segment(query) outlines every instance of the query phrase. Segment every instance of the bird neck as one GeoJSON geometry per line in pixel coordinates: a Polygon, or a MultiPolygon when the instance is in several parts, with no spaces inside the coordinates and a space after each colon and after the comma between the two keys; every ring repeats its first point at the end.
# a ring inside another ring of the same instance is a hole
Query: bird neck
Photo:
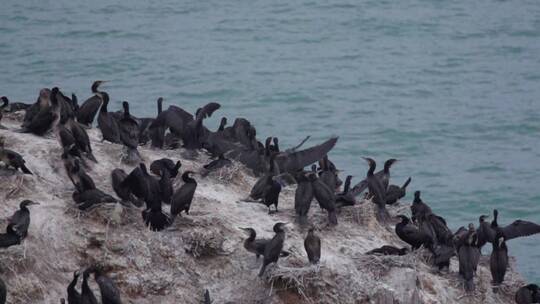
{"type": "Polygon", "coordinates": [[[342,192],[346,193],[348,192],[350,188],[351,180],[352,177],[350,176],[349,175],[346,179],[344,187],[344,191],[342,192]]]}
{"type": "Polygon", "coordinates": [[[367,171],[367,176],[372,176],[374,175],[375,167],[376,169],[375,164],[371,163],[370,163],[368,173],[367,171]]]}
{"type": "Polygon", "coordinates": [[[182,176],[182,180],[186,183],[195,183],[196,181],[188,175],[187,174],[182,176]]]}

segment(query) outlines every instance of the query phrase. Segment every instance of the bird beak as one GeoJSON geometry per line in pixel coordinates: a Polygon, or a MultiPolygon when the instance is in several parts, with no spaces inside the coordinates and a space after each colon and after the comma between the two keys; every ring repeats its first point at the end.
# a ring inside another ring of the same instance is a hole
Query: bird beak
{"type": "Polygon", "coordinates": [[[32,201],[31,202],[29,205],[40,205],[40,203],[32,201]]]}

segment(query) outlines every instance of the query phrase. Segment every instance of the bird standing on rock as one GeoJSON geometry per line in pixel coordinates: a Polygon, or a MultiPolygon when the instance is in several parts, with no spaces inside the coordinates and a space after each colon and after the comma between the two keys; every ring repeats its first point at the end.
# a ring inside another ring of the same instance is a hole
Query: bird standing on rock
{"type": "Polygon", "coordinates": [[[22,156],[19,154],[11,150],[7,149],[4,148],[4,139],[0,137],[0,161],[1,161],[5,164],[6,168],[12,167],[16,170],[21,169],[21,171],[25,174],[33,175],[32,174],[32,172],[26,167],[25,163],[26,163],[22,156]]]}
{"type": "Polygon", "coordinates": [[[197,186],[196,180],[189,176],[194,173],[191,171],[185,171],[182,175],[182,179],[185,183],[173,194],[171,201],[171,215],[174,217],[178,215],[184,210],[188,216],[190,208],[197,186]]]}
{"type": "Polygon", "coordinates": [[[314,227],[310,227],[310,228],[306,237],[304,241],[304,246],[309,260],[311,264],[318,264],[321,256],[321,242],[320,238],[316,235],[314,231],[314,227]]]}
{"type": "Polygon", "coordinates": [[[283,249],[285,239],[285,235],[286,223],[280,223],[275,224],[273,228],[275,235],[271,240],[265,247],[263,264],[259,273],[259,277],[263,276],[267,266],[272,263],[277,263],[283,249]]]}

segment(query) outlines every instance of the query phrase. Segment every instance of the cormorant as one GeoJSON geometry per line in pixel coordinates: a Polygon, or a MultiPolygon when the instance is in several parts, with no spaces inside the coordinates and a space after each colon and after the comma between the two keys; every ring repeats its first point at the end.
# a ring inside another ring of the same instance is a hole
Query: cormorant
{"type": "Polygon", "coordinates": [[[370,255],[374,254],[383,255],[397,255],[401,256],[406,255],[409,251],[408,247],[399,248],[392,246],[386,245],[382,246],[382,247],[374,249],[370,251],[366,252],[366,254],[370,255]]]}
{"type": "Polygon", "coordinates": [[[51,105],[50,96],[51,91],[45,87],[44,89],[40,90],[39,96],[36,102],[26,110],[22,125],[23,132],[30,132],[38,135],[42,135],[44,133],[48,130],[49,125],[47,125],[49,119],[50,119],[49,123],[51,123],[54,119],[50,110],[51,105]],[[41,127],[41,125],[45,125],[45,127],[41,127]],[[44,131],[41,129],[46,128],[44,131]],[[41,134],[37,134],[37,132],[41,134]]]}
{"type": "Polygon", "coordinates": [[[31,104],[21,103],[23,102],[10,102],[8,98],[5,96],[1,96],[0,100],[2,100],[4,105],[3,107],[0,107],[2,111],[7,112],[15,112],[28,109],[28,108],[32,106],[31,104]]]}
{"type": "Polygon", "coordinates": [[[91,269],[85,269],[83,273],[83,278],[81,290],[81,303],[84,304],[98,304],[98,302],[94,294],[90,288],[88,284],[88,279],[90,275],[91,271],[91,269]]]}
{"type": "Polygon", "coordinates": [[[258,259],[260,255],[264,255],[265,246],[270,242],[270,239],[256,239],[256,231],[252,228],[239,228],[242,230],[248,233],[249,237],[245,239],[243,245],[246,250],[255,254],[257,259],[258,259]]]}
{"type": "Polygon", "coordinates": [[[87,190],[96,189],[95,183],[91,177],[81,168],[79,159],[71,157],[68,153],[64,152],[62,155],[62,157],[67,174],[70,179],[75,187],[79,192],[83,192],[87,190]]]}
{"type": "Polygon", "coordinates": [[[540,289],[538,285],[534,284],[529,284],[527,285],[522,287],[518,289],[515,295],[515,300],[517,304],[525,304],[540,303],[540,289]]]}
{"type": "Polygon", "coordinates": [[[118,122],[114,116],[110,113],[108,111],[109,95],[104,92],[99,92],[102,99],[102,104],[99,112],[97,122],[98,120],[98,127],[101,131],[104,140],[106,140],[112,143],[121,143],[118,122]]]}
{"type": "Polygon", "coordinates": [[[112,185],[113,189],[119,198],[126,202],[130,202],[137,207],[141,207],[144,202],[132,194],[130,189],[127,185],[123,184],[124,180],[128,177],[124,170],[120,169],[114,169],[111,173],[112,185]]]}
{"type": "Polygon", "coordinates": [[[174,194],[171,200],[171,214],[174,218],[184,210],[188,215],[190,208],[197,186],[196,180],[189,176],[194,173],[191,171],[185,171],[182,175],[182,179],[184,183],[174,194]]]}
{"type": "Polygon", "coordinates": [[[139,126],[136,120],[130,115],[129,104],[126,100],[122,104],[124,112],[121,118],[118,122],[120,138],[121,141],[127,150],[127,156],[123,160],[126,164],[131,164],[139,162],[141,158],[137,149],[139,142],[138,136],[139,134],[139,126]]]}
{"type": "Polygon", "coordinates": [[[67,298],[68,304],[81,304],[82,302],[81,295],[76,289],[76,287],[80,273],[79,271],[75,271],[73,274],[73,278],[67,288],[67,298]]]}
{"type": "MultiPolygon", "coordinates": [[[[507,241],[515,238],[524,237],[540,233],[540,225],[532,222],[521,220],[516,220],[508,225],[500,228],[505,237],[505,241],[507,241]]],[[[496,230],[499,226],[497,220],[498,214],[498,210],[493,210],[494,218],[490,226],[485,220],[488,217],[484,215],[479,218],[480,225],[477,231],[479,240],[478,245],[480,249],[487,242],[493,243],[495,239],[496,230]]]]}
{"type": "Polygon", "coordinates": [[[83,192],[75,191],[72,196],[73,200],[77,203],[77,207],[81,210],[86,210],[96,205],[103,203],[116,203],[117,201],[115,198],[109,195],[98,189],[90,189],[83,192]]]}
{"type": "Polygon", "coordinates": [[[166,158],[162,158],[152,162],[150,166],[150,171],[154,174],[158,176],[161,176],[161,171],[165,169],[169,171],[170,177],[174,179],[177,175],[181,166],[181,162],[179,161],[178,160],[175,164],[171,159],[166,158]]]}
{"type": "Polygon", "coordinates": [[[308,178],[312,184],[314,197],[318,202],[320,207],[326,210],[328,214],[328,220],[331,225],[337,225],[338,223],[336,210],[335,203],[335,194],[328,186],[318,179],[315,173],[308,173],[308,178]]]}
{"type": "Polygon", "coordinates": [[[26,167],[25,163],[26,163],[22,156],[19,154],[11,150],[7,149],[4,148],[4,144],[3,139],[0,138],[0,161],[1,161],[5,164],[6,168],[12,167],[16,170],[20,169],[23,173],[32,175],[31,171],[26,167]]]}
{"type": "Polygon", "coordinates": [[[413,203],[410,208],[411,208],[412,218],[413,222],[417,222],[418,219],[422,219],[423,218],[428,214],[432,214],[432,210],[431,209],[428,205],[424,203],[420,197],[421,193],[420,191],[416,191],[415,190],[413,203]]]}
{"type": "Polygon", "coordinates": [[[204,119],[211,116],[211,115],[222,106],[218,103],[210,102],[203,107],[197,111],[195,119],[187,123],[181,135],[183,143],[185,149],[192,150],[201,148],[208,131],[204,128],[202,124],[204,119]]]}
{"type": "Polygon", "coordinates": [[[329,161],[327,156],[324,156],[320,162],[320,166],[322,170],[322,171],[319,176],[319,179],[324,183],[334,192],[337,187],[337,179],[338,179],[336,171],[330,169],[329,165],[329,161]]]}
{"type": "Polygon", "coordinates": [[[82,124],[88,127],[91,126],[100,107],[102,103],[103,99],[103,93],[98,90],[100,85],[107,81],[101,81],[97,80],[92,85],[91,90],[94,95],[82,103],[77,112],[77,121],[82,124]]]}
{"type": "Polygon", "coordinates": [[[321,241],[319,237],[314,233],[314,227],[310,227],[310,228],[306,237],[304,241],[304,247],[308,256],[308,258],[311,264],[318,264],[321,256],[321,241]]]}
{"type": "Polygon", "coordinates": [[[273,212],[270,211],[270,206],[273,205],[275,206],[275,212],[278,212],[279,196],[280,193],[282,188],[281,184],[273,177],[269,179],[268,178],[268,182],[265,186],[264,193],[262,200],[262,203],[267,206],[269,210],[269,214],[273,212]]]}
{"type": "Polygon", "coordinates": [[[377,215],[378,220],[383,222],[387,221],[389,217],[388,213],[386,209],[386,191],[382,184],[380,179],[374,175],[374,171],[376,167],[376,163],[373,159],[369,158],[363,158],[369,163],[369,169],[366,176],[366,183],[367,181],[369,191],[372,196],[372,201],[378,206],[377,215]]]}
{"type": "Polygon", "coordinates": [[[21,240],[17,233],[13,230],[11,226],[8,226],[5,233],[0,234],[0,248],[7,248],[11,246],[18,245],[20,244],[21,240]]]}
{"type": "Polygon", "coordinates": [[[352,176],[348,175],[346,178],[344,186],[343,192],[336,194],[336,206],[339,207],[349,206],[353,206],[356,204],[356,200],[354,196],[350,191],[350,187],[352,176]]]}
{"type": "MultiPolygon", "coordinates": [[[[385,162],[384,167],[384,169],[379,171],[373,174],[381,181],[382,188],[386,191],[389,183],[390,175],[390,166],[398,160],[394,159],[389,159],[385,162]]],[[[356,196],[363,192],[367,187],[368,189],[368,184],[366,178],[355,185],[351,190],[354,196],[356,196]]]]}
{"type": "Polygon", "coordinates": [[[286,151],[277,153],[274,159],[280,172],[287,172],[293,174],[298,171],[311,164],[323,158],[335,145],[337,143],[338,137],[333,137],[323,143],[316,146],[299,151],[294,151],[288,152],[286,151]]]}
{"type": "Polygon", "coordinates": [[[460,247],[456,248],[458,252],[459,268],[459,273],[465,281],[465,290],[469,292],[474,291],[474,280],[473,278],[477,268],[481,254],[480,251],[476,245],[477,237],[474,225],[470,223],[469,230],[465,239],[465,242],[460,247]]]}
{"type": "Polygon", "coordinates": [[[295,209],[297,220],[300,225],[306,225],[308,221],[307,218],[312,201],[314,197],[313,187],[312,183],[308,178],[304,172],[300,172],[297,176],[297,187],[295,193],[295,209]]]}
{"type": "Polygon", "coordinates": [[[20,203],[20,209],[15,212],[9,219],[8,224],[8,230],[13,231],[22,241],[27,235],[28,230],[30,223],[30,212],[27,206],[35,205],[39,205],[39,203],[29,200],[25,200],[20,203]]]}
{"type": "Polygon", "coordinates": [[[273,228],[275,235],[265,247],[263,264],[261,268],[259,273],[259,277],[263,276],[267,266],[271,263],[277,263],[284,246],[285,236],[286,223],[279,222],[275,224],[273,228]]]}
{"type": "Polygon", "coordinates": [[[94,275],[95,280],[99,287],[101,295],[102,303],[105,304],[122,304],[120,292],[113,280],[104,274],[100,266],[96,266],[92,268],[94,275]]]}
{"type": "Polygon", "coordinates": [[[497,227],[496,230],[496,234],[494,242],[492,243],[493,249],[490,258],[490,269],[492,276],[493,282],[492,280],[493,285],[499,285],[503,283],[506,272],[508,265],[508,250],[505,241],[505,237],[503,232],[501,228],[497,227]]]}
{"type": "Polygon", "coordinates": [[[406,193],[406,189],[409,184],[411,181],[411,177],[409,177],[404,184],[400,187],[396,185],[390,185],[387,190],[386,195],[386,204],[393,204],[397,202],[401,198],[405,197],[406,193]]]}
{"type": "Polygon", "coordinates": [[[209,163],[203,166],[204,169],[208,172],[214,171],[224,167],[227,167],[232,165],[232,161],[226,158],[225,157],[223,153],[220,153],[217,159],[213,160],[209,163]]]}
{"type": "Polygon", "coordinates": [[[395,229],[396,233],[400,239],[412,246],[412,249],[415,250],[423,246],[427,248],[431,248],[433,244],[432,245],[432,240],[430,236],[421,231],[411,223],[408,217],[404,215],[398,215],[397,217],[401,219],[401,222],[396,225],[395,229]]]}

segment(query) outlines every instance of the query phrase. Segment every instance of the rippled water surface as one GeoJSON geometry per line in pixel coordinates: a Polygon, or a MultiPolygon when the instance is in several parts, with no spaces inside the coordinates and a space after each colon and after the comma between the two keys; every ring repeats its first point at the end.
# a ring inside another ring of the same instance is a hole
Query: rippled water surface
{"type": "MultiPolygon", "coordinates": [[[[401,183],[410,175],[414,177],[409,190],[422,189],[424,198],[455,227],[477,221],[479,215],[497,208],[502,212],[500,222],[508,223],[517,217],[540,221],[540,1],[439,1],[435,0],[371,1],[192,1],[18,1],[4,0],[0,12],[0,93],[16,100],[35,100],[39,88],[58,85],[68,92],[76,92],[81,100],[89,96],[92,80],[105,79],[112,81],[102,89],[108,91],[118,109],[120,100],[132,101],[135,114],[155,114],[155,101],[158,95],[191,111],[207,101],[220,101],[223,106],[219,113],[230,118],[242,116],[250,119],[256,126],[261,137],[279,135],[284,147],[298,142],[306,135],[312,135],[314,143],[332,135],[340,135],[340,141],[330,157],[348,174],[363,177],[367,168],[360,156],[373,156],[381,163],[388,157],[400,158],[393,171],[394,183],[401,183]]],[[[519,269],[531,280],[540,281],[540,237],[510,241],[510,254],[517,256],[519,269]]],[[[208,123],[215,128],[219,114],[208,123]]]]}

